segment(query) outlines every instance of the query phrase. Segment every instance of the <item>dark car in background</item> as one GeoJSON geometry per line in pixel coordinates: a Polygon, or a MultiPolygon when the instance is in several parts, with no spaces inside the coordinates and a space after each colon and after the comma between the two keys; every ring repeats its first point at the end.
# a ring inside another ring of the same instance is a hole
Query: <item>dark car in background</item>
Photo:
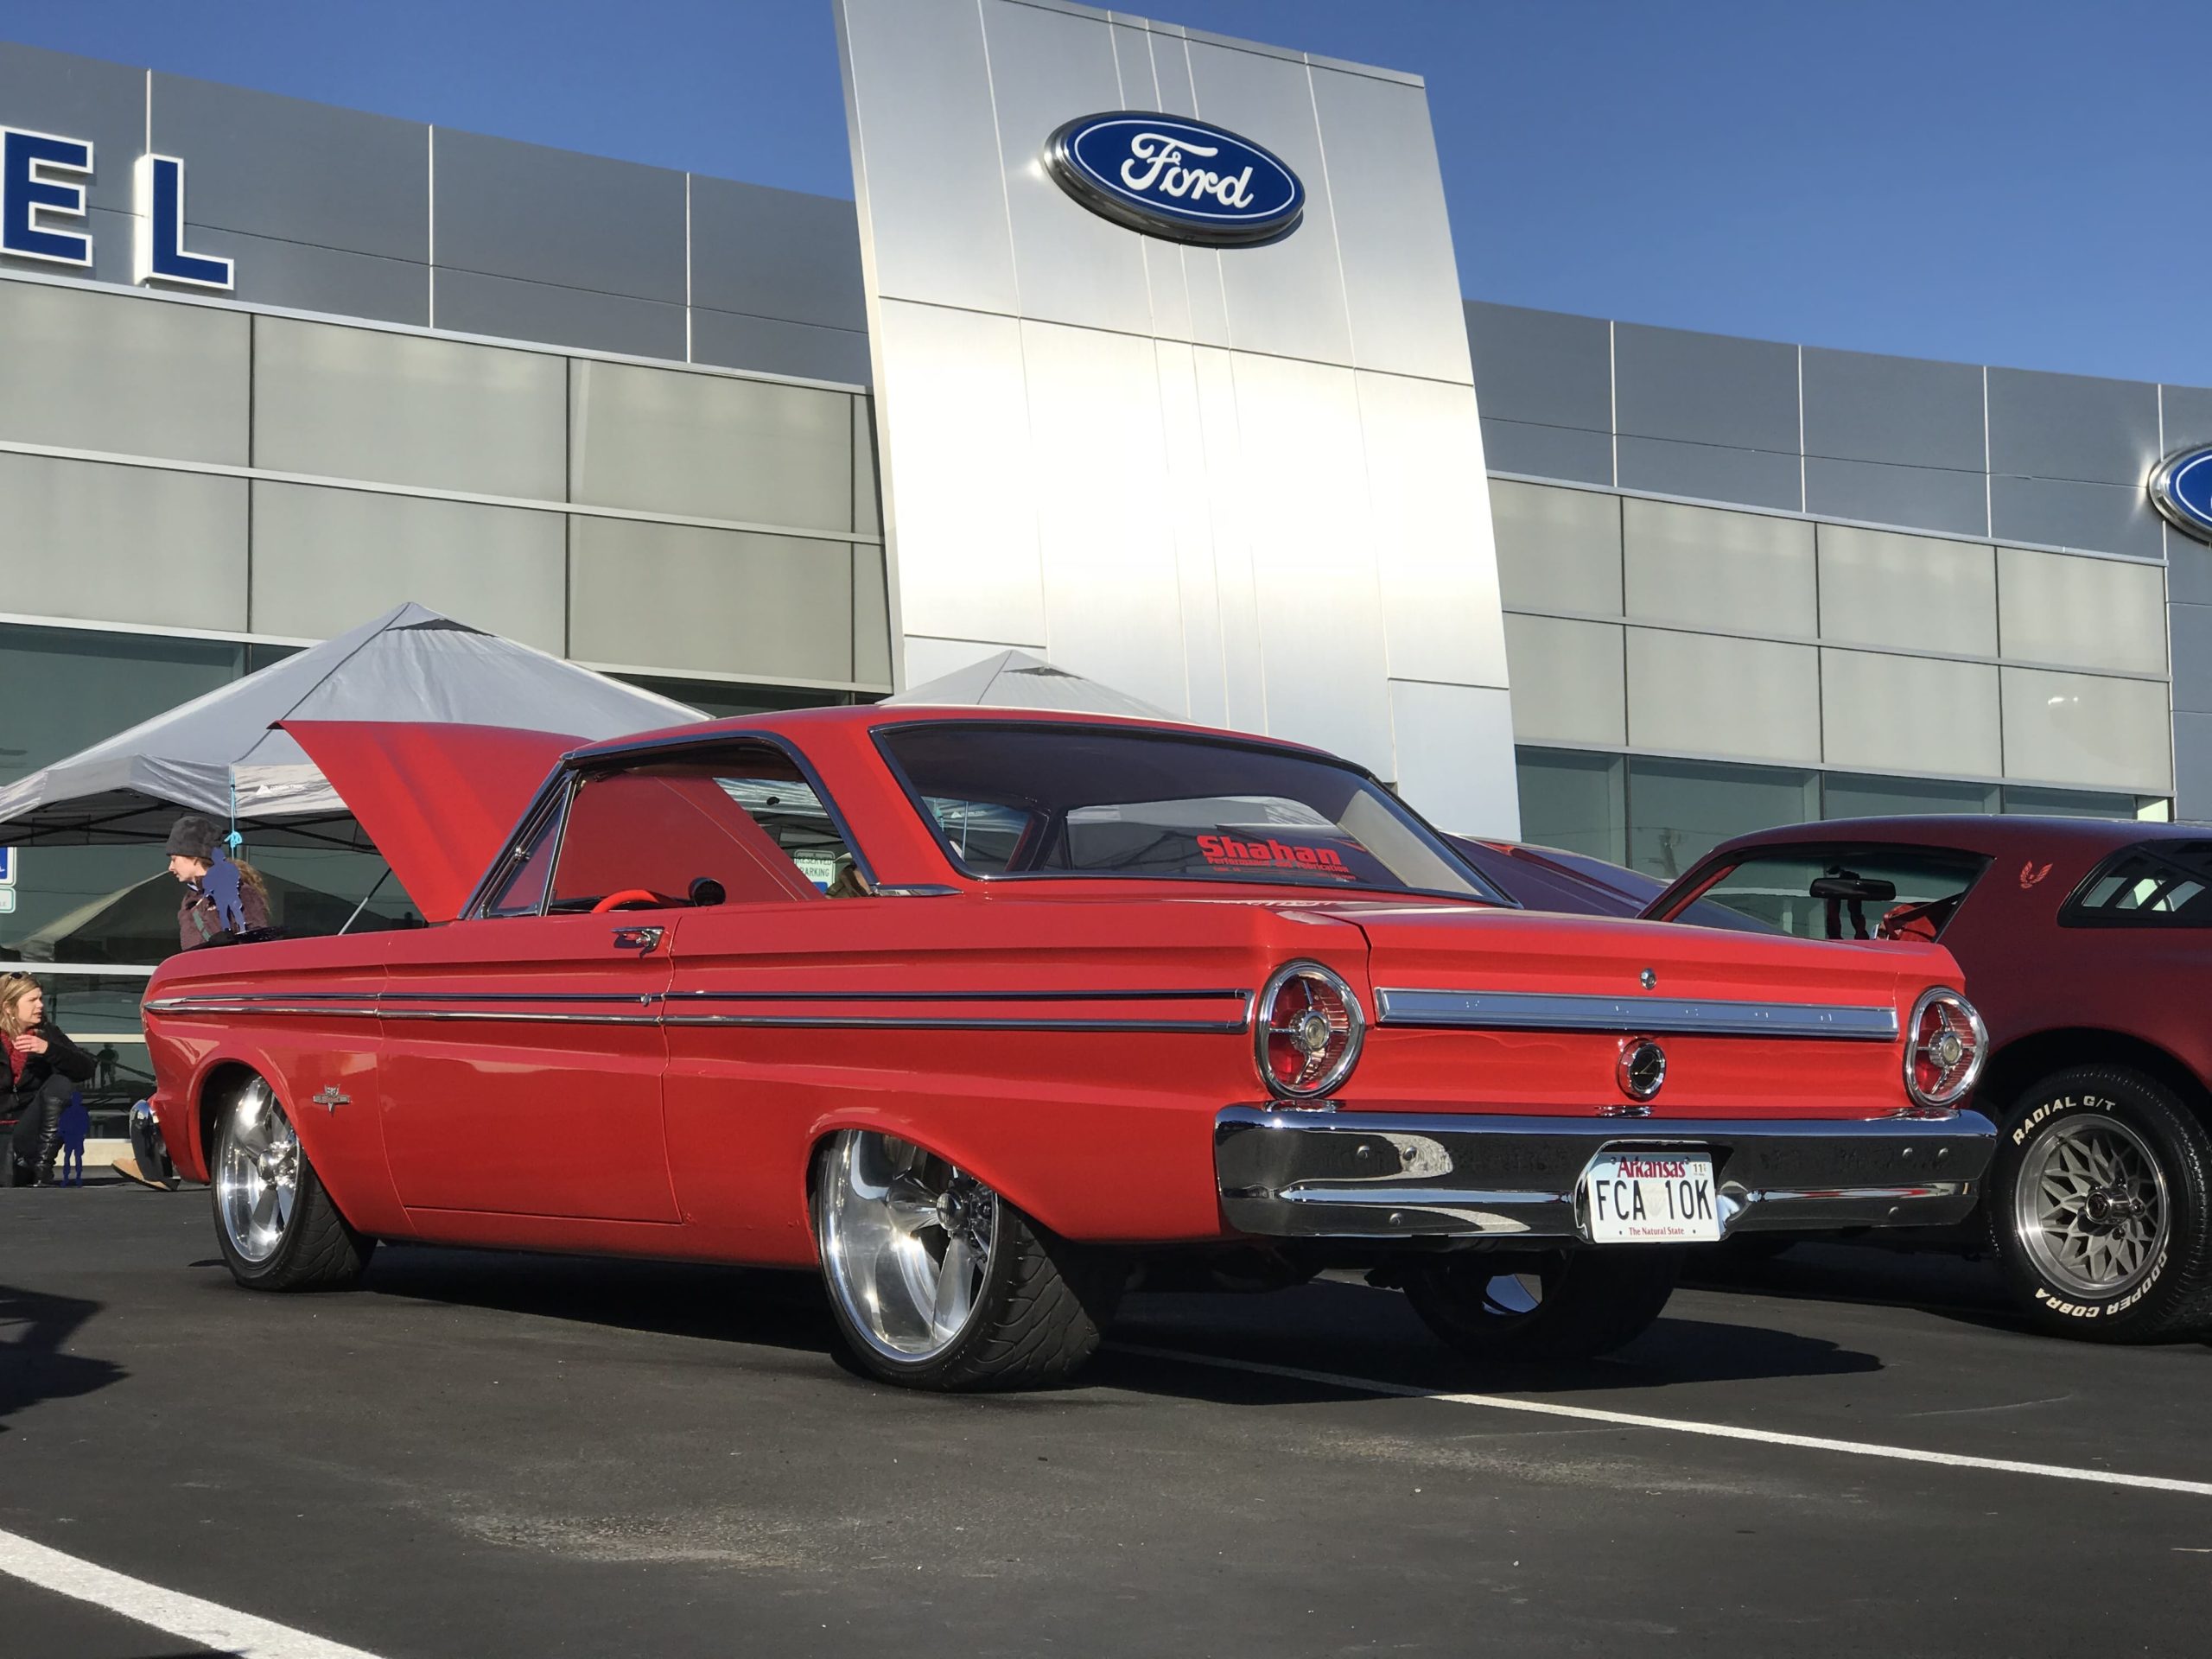
{"type": "Polygon", "coordinates": [[[1644,912],[1654,919],[1847,942],[1938,940],[1955,957],[1986,1031],[1956,1033],[1989,1049],[1974,1104],[2000,1128],[1973,1238],[1986,1238],[2025,1310],[2044,1330],[2110,1342],[2163,1340],[2212,1335],[2212,835],[2204,827],[2105,820],[1933,817],[1815,823],[1758,831],[1723,843],[1665,889],[1644,912]]]}
{"type": "Polygon", "coordinates": [[[1485,880],[1526,908],[1595,916],[1636,917],[1666,887],[1665,881],[1579,853],[1524,843],[1447,836],[1446,839],[1485,880]]]}

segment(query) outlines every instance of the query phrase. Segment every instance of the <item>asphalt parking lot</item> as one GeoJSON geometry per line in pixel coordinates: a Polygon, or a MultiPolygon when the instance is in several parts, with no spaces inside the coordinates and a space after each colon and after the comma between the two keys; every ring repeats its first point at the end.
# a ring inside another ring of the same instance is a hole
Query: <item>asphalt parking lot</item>
{"type": "Polygon", "coordinates": [[[923,1397],[863,1382],[835,1362],[829,1313],[807,1278],[714,1268],[386,1249],[363,1293],[293,1299],[238,1292],[218,1262],[205,1195],[115,1186],[0,1194],[0,1652],[120,1659],[228,1650],[308,1659],[351,1649],[378,1656],[853,1654],[1273,1655],[1699,1652],[1902,1655],[2200,1652],[2212,1600],[2212,1347],[2102,1351],[2018,1331],[1981,1270],[1946,1260],[1808,1246],[1729,1284],[1681,1291],[1662,1324],[1618,1360],[1538,1372],[1483,1370],[1447,1357],[1393,1294],[1329,1282],[1271,1297],[1133,1297],[1108,1354],[1070,1391],[1016,1397],[923,1397]]]}

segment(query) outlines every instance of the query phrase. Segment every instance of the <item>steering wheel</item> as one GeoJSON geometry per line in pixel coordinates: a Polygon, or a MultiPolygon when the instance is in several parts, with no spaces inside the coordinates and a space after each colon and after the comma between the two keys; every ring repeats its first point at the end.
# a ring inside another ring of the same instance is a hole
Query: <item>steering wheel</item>
{"type": "Polygon", "coordinates": [[[600,914],[627,905],[639,904],[657,907],[664,902],[658,894],[645,889],[631,888],[615,891],[599,899],[592,907],[590,913],[600,914]]]}

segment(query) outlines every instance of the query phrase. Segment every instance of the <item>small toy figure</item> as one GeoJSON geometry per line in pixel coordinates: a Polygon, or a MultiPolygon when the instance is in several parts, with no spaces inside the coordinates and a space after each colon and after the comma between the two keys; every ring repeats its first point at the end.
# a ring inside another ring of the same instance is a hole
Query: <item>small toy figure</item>
{"type": "Polygon", "coordinates": [[[85,1145],[89,1133],[89,1115],[80,1090],[73,1090],[59,1117],[59,1133],[60,1149],[60,1166],[58,1185],[82,1186],[85,1145]]]}

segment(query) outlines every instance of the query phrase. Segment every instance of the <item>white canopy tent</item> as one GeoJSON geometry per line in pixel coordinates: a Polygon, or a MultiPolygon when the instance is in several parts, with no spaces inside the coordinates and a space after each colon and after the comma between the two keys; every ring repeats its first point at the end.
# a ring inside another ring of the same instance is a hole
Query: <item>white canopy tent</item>
{"type": "Polygon", "coordinates": [[[257,842],[365,846],[344,803],[291,736],[271,728],[283,719],[455,722],[559,731],[595,740],[701,720],[699,711],[409,603],[342,636],[300,652],[0,789],[0,842],[19,845],[118,844],[161,839],[181,808],[251,829],[257,842]]]}
{"type": "Polygon", "coordinates": [[[909,689],[887,700],[894,705],[943,705],[1032,709],[1113,715],[1138,718],[1179,721],[1181,718],[1108,685],[1056,666],[1021,650],[1010,649],[909,689]]]}

